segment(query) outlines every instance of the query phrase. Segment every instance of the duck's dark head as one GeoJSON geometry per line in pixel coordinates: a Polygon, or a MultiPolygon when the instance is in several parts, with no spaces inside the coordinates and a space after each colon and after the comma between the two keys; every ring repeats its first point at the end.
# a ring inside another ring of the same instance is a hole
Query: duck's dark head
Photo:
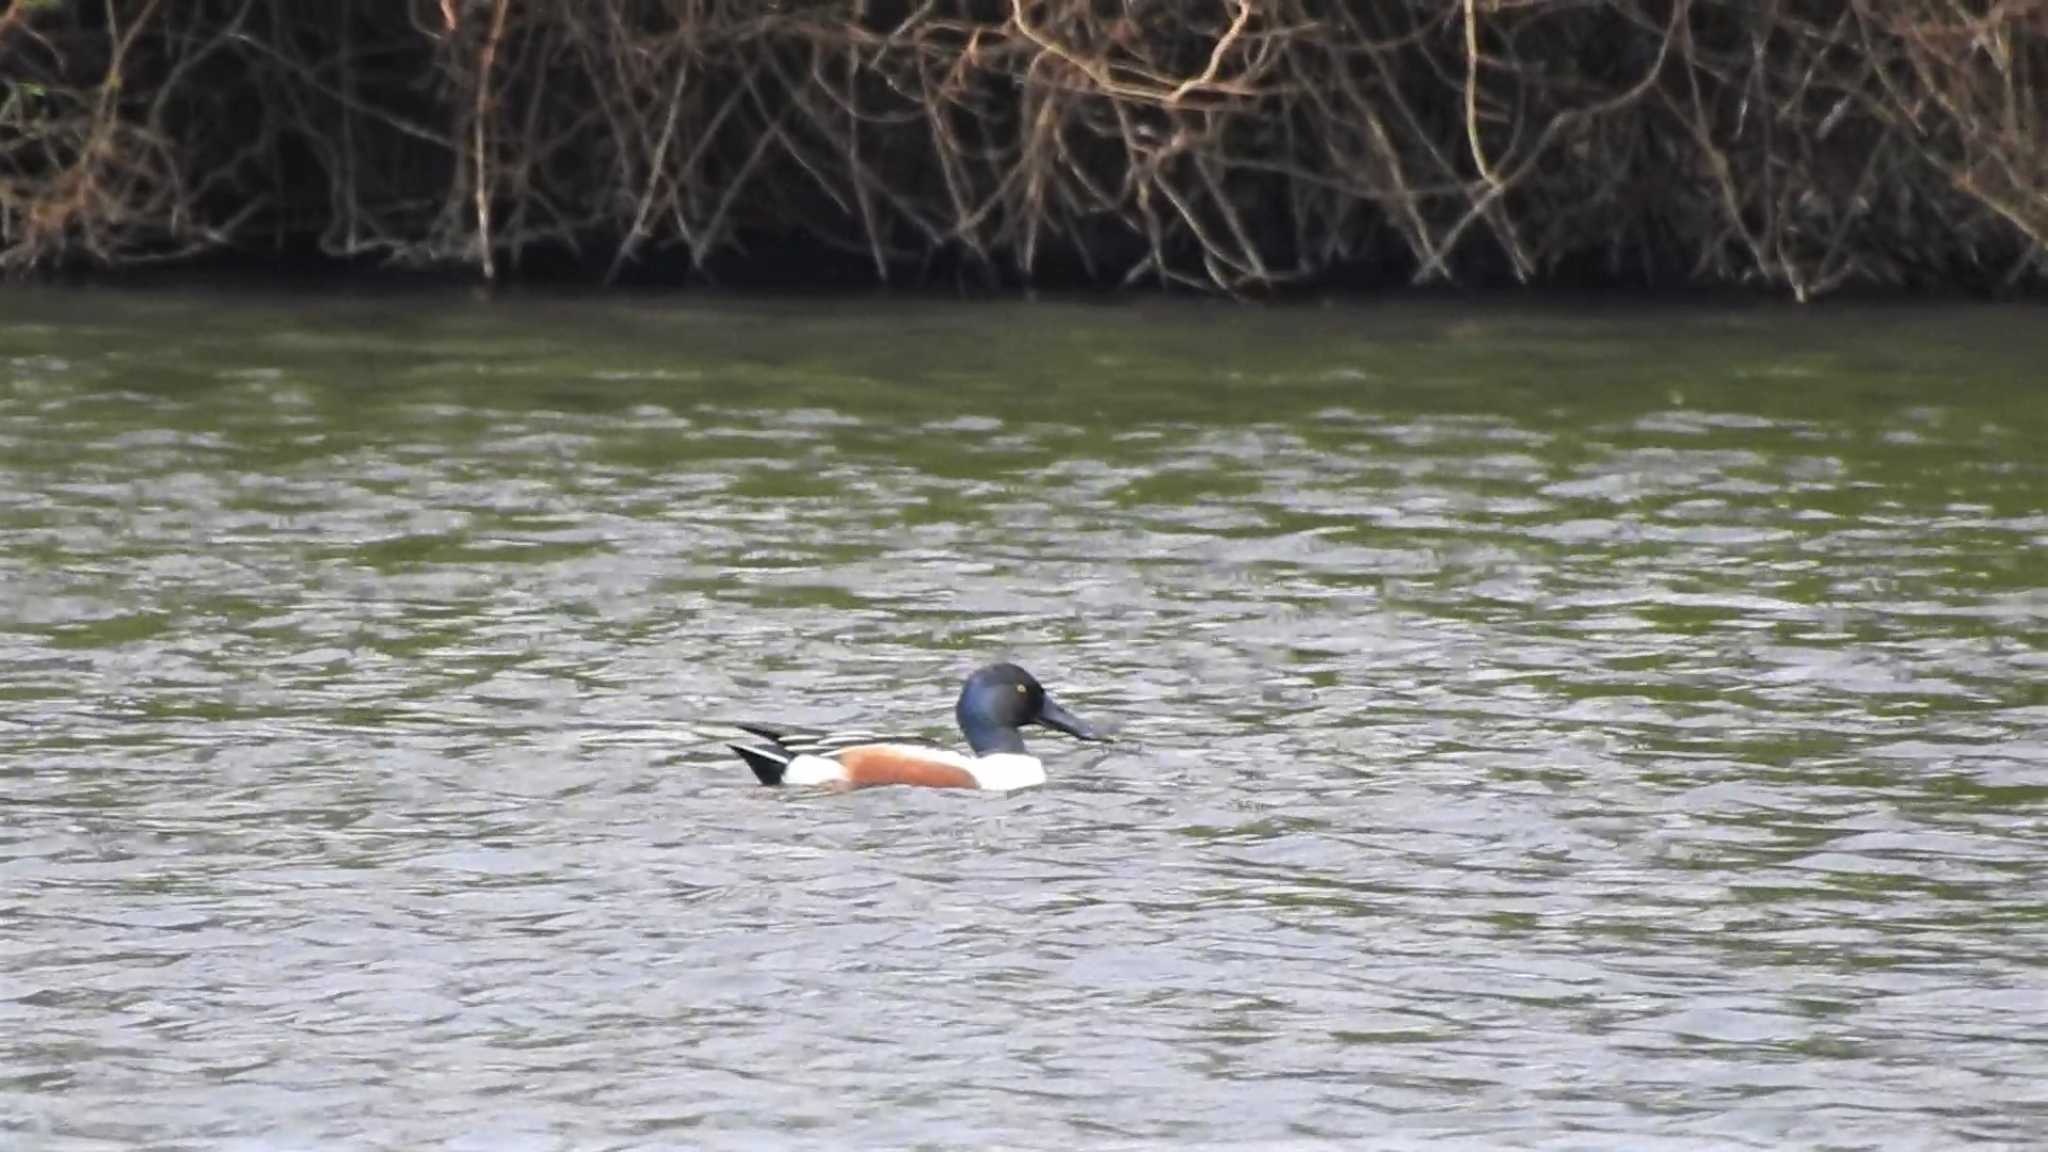
{"type": "Polygon", "coordinates": [[[956,706],[956,719],[976,755],[996,753],[1022,753],[1025,749],[1019,729],[1026,725],[1037,724],[1061,731],[1085,741],[1108,741],[1106,737],[1056,703],[1030,674],[1014,664],[1000,663],[981,668],[968,679],[956,706]]]}

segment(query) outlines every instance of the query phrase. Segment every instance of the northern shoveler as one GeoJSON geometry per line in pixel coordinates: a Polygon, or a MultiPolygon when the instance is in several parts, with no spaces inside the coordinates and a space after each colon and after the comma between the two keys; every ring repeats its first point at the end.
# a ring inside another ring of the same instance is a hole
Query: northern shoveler
{"type": "Polygon", "coordinates": [[[847,789],[894,784],[1007,791],[1042,784],[1046,778],[1041,761],[1027,753],[1019,728],[1033,723],[1053,728],[1085,741],[1107,742],[1107,738],[1057,704],[1028,672],[1013,664],[999,663],[977,670],[966,682],[955,708],[956,718],[974,754],[967,756],[912,740],[892,738],[869,732],[824,732],[751,724],[738,726],[759,740],[727,745],[745,760],[763,785],[808,785],[847,789]]]}

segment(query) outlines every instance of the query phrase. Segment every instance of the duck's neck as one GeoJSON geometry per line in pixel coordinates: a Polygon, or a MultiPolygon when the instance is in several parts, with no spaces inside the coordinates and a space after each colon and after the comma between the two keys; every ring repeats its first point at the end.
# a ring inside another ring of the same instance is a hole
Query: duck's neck
{"type": "Polygon", "coordinates": [[[1021,754],[1027,752],[1019,729],[984,716],[962,715],[957,718],[970,746],[977,757],[1000,753],[1021,754]]]}

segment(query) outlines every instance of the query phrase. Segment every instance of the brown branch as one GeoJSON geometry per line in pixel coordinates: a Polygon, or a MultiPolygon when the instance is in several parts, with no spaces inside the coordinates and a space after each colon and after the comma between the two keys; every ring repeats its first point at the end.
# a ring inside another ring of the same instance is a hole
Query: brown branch
{"type": "Polygon", "coordinates": [[[492,105],[491,96],[492,73],[498,49],[505,32],[509,0],[494,0],[492,20],[480,53],[472,113],[474,172],[474,195],[478,258],[482,275],[487,282],[495,279],[494,244],[491,222],[491,186],[489,173],[488,130],[492,105]]]}

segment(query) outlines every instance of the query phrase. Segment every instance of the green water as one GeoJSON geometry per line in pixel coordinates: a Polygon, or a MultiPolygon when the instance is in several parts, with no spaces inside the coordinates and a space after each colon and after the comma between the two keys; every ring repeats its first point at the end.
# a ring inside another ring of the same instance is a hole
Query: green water
{"type": "Polygon", "coordinates": [[[1644,310],[808,302],[47,292],[0,294],[0,1137],[27,1148],[1356,1147],[1714,1148],[2036,1146],[2048,1123],[2048,314],[2039,309],[1644,310]],[[1051,782],[1007,796],[766,790],[714,739],[724,719],[883,726],[948,741],[959,677],[992,658],[1015,658],[1120,742],[1105,748],[1034,735],[1051,782]]]}

